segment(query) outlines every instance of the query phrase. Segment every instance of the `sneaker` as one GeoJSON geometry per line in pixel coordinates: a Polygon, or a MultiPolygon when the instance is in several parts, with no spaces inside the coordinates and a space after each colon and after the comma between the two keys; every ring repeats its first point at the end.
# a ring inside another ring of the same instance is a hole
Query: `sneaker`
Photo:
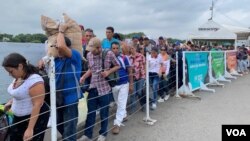
{"type": "Polygon", "coordinates": [[[105,141],[106,139],[106,137],[102,135],[98,135],[100,136],[97,138],[97,141],[105,141]]]}
{"type": "Polygon", "coordinates": [[[157,106],[154,102],[151,107],[152,110],[154,110],[158,107],[157,106]]]}
{"type": "Polygon", "coordinates": [[[128,117],[126,117],[128,116],[124,117],[122,122],[124,122],[128,121],[128,117]]]}
{"type": "Polygon", "coordinates": [[[91,141],[91,139],[84,135],[82,137],[77,140],[78,141],[91,141]]]}
{"type": "Polygon", "coordinates": [[[120,130],[120,127],[118,125],[114,125],[112,129],[112,133],[115,134],[119,134],[120,130]]]}
{"type": "Polygon", "coordinates": [[[165,102],[166,101],[169,99],[169,95],[166,95],[164,98],[165,102]]]}
{"type": "Polygon", "coordinates": [[[160,97],[158,100],[159,103],[165,102],[163,101],[165,100],[160,97]]]}

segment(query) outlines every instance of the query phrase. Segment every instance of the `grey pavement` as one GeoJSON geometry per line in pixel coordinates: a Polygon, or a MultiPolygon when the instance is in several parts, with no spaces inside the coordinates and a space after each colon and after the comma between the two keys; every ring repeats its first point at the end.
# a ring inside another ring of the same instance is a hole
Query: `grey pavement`
{"type": "Polygon", "coordinates": [[[221,141],[221,128],[222,124],[250,124],[250,75],[247,75],[232,81],[232,83],[225,83],[225,88],[217,87],[213,87],[217,91],[214,93],[200,91],[194,93],[202,98],[201,100],[187,99],[177,99],[173,97],[164,103],[160,103],[157,110],[150,113],[151,118],[158,120],[156,124],[152,126],[145,125],[142,120],[144,113],[140,112],[134,116],[125,124],[126,126],[121,128],[121,131],[119,135],[110,135],[113,133],[109,133],[108,140],[113,141],[221,141]]]}

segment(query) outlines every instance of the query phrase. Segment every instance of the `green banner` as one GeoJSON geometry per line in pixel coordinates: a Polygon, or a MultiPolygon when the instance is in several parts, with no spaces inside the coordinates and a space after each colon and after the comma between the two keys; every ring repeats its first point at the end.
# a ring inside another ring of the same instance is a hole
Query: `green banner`
{"type": "Polygon", "coordinates": [[[209,82],[209,73],[208,67],[209,69],[209,64],[208,57],[209,53],[205,52],[199,52],[195,53],[191,52],[192,53],[186,52],[185,55],[186,63],[187,65],[186,70],[187,68],[186,75],[186,82],[190,84],[191,84],[192,88],[189,89],[193,90],[199,88],[200,88],[200,82],[201,82],[205,84],[209,82]]]}
{"type": "Polygon", "coordinates": [[[224,56],[224,53],[222,52],[212,52],[211,55],[212,59],[211,57],[212,72],[212,76],[217,79],[218,78],[221,76],[223,76],[225,72],[224,56]]]}

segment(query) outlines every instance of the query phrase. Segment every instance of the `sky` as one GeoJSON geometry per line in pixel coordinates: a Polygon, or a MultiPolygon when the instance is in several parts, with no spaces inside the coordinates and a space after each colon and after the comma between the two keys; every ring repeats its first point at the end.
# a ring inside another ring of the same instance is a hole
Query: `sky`
{"type": "MultiPolygon", "coordinates": [[[[143,32],[151,38],[157,38],[160,36],[183,39],[187,39],[189,34],[206,22],[211,16],[211,11],[209,10],[212,4],[212,0],[93,0],[89,1],[79,0],[18,0],[0,0],[0,10],[1,14],[0,23],[0,33],[16,34],[23,33],[44,33],[41,27],[40,15],[44,15],[54,19],[62,19],[62,13],[66,13],[78,23],[84,25],[85,28],[92,28],[97,37],[101,38],[105,38],[105,28],[108,26],[112,26],[115,28],[115,32],[127,34],[133,32],[143,32]]],[[[214,0],[215,6],[213,20],[220,24],[224,24],[245,27],[250,27],[250,17],[249,0],[214,0]]]]}

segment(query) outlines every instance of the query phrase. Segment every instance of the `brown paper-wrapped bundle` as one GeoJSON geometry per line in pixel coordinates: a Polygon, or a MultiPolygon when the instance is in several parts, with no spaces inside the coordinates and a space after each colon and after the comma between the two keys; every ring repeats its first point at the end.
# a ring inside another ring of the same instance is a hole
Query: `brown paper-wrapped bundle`
{"type": "MultiPolygon", "coordinates": [[[[64,19],[64,23],[66,24],[68,28],[64,31],[64,35],[70,39],[71,41],[71,47],[75,49],[83,56],[82,47],[82,35],[81,30],[78,24],[73,20],[65,14],[63,14],[64,19]]],[[[48,37],[48,48],[47,55],[57,57],[58,55],[57,49],[49,46],[54,45],[55,45],[56,41],[57,33],[58,35],[59,22],[57,22],[48,17],[44,16],[41,16],[41,24],[43,29],[48,37]]]]}

